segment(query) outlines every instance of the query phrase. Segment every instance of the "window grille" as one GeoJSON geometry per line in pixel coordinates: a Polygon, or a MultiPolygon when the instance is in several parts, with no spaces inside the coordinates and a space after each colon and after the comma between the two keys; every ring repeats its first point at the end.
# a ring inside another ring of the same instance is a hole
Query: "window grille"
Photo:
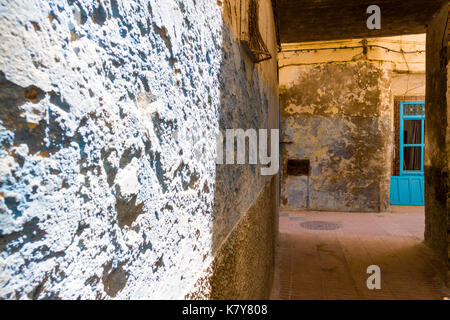
{"type": "Polygon", "coordinates": [[[263,40],[259,30],[259,0],[242,0],[241,5],[242,14],[241,15],[241,31],[240,40],[246,50],[250,56],[253,62],[256,63],[270,59],[271,59],[271,55],[266,45],[263,40]]]}

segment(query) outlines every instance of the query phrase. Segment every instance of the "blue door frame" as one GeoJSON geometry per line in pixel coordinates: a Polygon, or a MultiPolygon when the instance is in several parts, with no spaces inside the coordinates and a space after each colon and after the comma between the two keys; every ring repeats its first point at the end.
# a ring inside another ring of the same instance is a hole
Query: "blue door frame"
{"type": "Polygon", "coordinates": [[[391,176],[390,193],[390,201],[392,205],[424,205],[424,172],[423,168],[424,164],[424,150],[425,142],[424,138],[425,114],[425,101],[401,101],[400,105],[400,161],[399,176],[391,176]],[[408,120],[419,120],[421,124],[421,139],[420,143],[406,143],[404,135],[404,123],[408,120]],[[407,170],[404,165],[404,149],[412,147],[420,148],[420,170],[407,170]]]}

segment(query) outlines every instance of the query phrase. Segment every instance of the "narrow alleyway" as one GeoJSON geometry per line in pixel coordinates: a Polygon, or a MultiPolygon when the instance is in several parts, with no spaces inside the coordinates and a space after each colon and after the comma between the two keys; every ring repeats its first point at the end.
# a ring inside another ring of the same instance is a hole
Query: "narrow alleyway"
{"type": "Polygon", "coordinates": [[[272,295],[272,299],[441,299],[445,296],[436,277],[440,267],[438,262],[428,248],[423,245],[424,215],[424,207],[394,206],[391,213],[353,213],[286,211],[280,213],[280,231],[275,274],[275,280],[272,295]],[[371,275],[365,272],[370,265],[378,265],[381,269],[381,290],[369,290],[366,285],[367,278],[371,275]]]}
{"type": "MultiPolygon", "coordinates": [[[[450,77],[449,54],[450,0],[217,0],[0,0],[0,300],[143,300],[390,299],[443,299],[450,296],[442,283],[450,287],[450,77]],[[381,289],[369,290],[367,267],[374,265],[381,269],[381,289]]],[[[242,308],[243,318],[257,309],[242,308]]],[[[205,315],[188,311],[182,316],[205,315]]]]}

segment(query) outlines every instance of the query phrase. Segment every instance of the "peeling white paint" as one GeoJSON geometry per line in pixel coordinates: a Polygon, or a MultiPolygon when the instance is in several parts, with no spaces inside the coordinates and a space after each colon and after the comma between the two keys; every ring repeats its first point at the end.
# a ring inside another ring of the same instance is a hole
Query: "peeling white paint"
{"type": "Polygon", "coordinates": [[[30,139],[14,146],[20,128],[0,127],[0,141],[11,141],[11,146],[0,150],[1,172],[0,233],[8,238],[7,247],[0,250],[0,298],[35,298],[158,298],[162,299],[181,298],[190,290],[199,272],[208,266],[210,254],[215,175],[215,146],[212,131],[217,128],[220,93],[217,80],[220,72],[222,19],[220,9],[214,1],[151,1],[137,0],[117,1],[117,8],[112,8],[113,1],[61,0],[0,1],[0,70],[10,82],[23,88],[35,86],[44,92],[45,97],[37,103],[25,102],[19,106],[22,121],[32,126],[30,139]],[[132,195],[137,195],[135,206],[142,205],[142,211],[131,226],[118,227],[118,201],[129,201],[132,195]],[[121,267],[127,283],[117,293],[107,287],[108,263],[112,269],[121,267]],[[187,189],[184,185],[196,171],[198,182],[187,189]],[[197,239],[190,231],[197,229],[202,231],[197,239]],[[42,140],[32,141],[31,136],[39,137],[42,133],[42,140]],[[101,2],[106,18],[98,10],[101,2]],[[202,192],[205,184],[209,187],[210,193],[202,192]],[[196,156],[195,149],[203,151],[201,157],[196,156]],[[155,28],[166,30],[167,40],[163,34],[155,28]],[[41,131],[40,122],[46,126],[41,131]]]}
{"type": "Polygon", "coordinates": [[[123,169],[120,169],[116,177],[115,182],[120,188],[121,192],[126,195],[138,194],[140,185],[138,179],[138,174],[139,164],[137,159],[133,158],[132,162],[123,169]]]}

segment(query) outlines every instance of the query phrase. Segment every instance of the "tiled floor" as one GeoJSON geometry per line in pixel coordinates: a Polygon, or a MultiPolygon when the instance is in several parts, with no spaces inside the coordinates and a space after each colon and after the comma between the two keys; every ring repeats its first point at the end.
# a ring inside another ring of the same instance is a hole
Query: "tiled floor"
{"type": "Polygon", "coordinates": [[[444,295],[436,278],[439,263],[428,249],[422,244],[424,227],[424,207],[405,207],[392,207],[392,212],[380,214],[370,213],[347,213],[291,211],[280,213],[280,232],[277,256],[274,286],[272,294],[272,299],[443,299],[444,295]],[[366,283],[369,276],[366,272],[369,265],[378,265],[381,269],[381,290],[369,290],[366,283]],[[324,227],[338,227],[334,230],[313,230],[302,227],[313,221],[328,222],[324,227]]]}

